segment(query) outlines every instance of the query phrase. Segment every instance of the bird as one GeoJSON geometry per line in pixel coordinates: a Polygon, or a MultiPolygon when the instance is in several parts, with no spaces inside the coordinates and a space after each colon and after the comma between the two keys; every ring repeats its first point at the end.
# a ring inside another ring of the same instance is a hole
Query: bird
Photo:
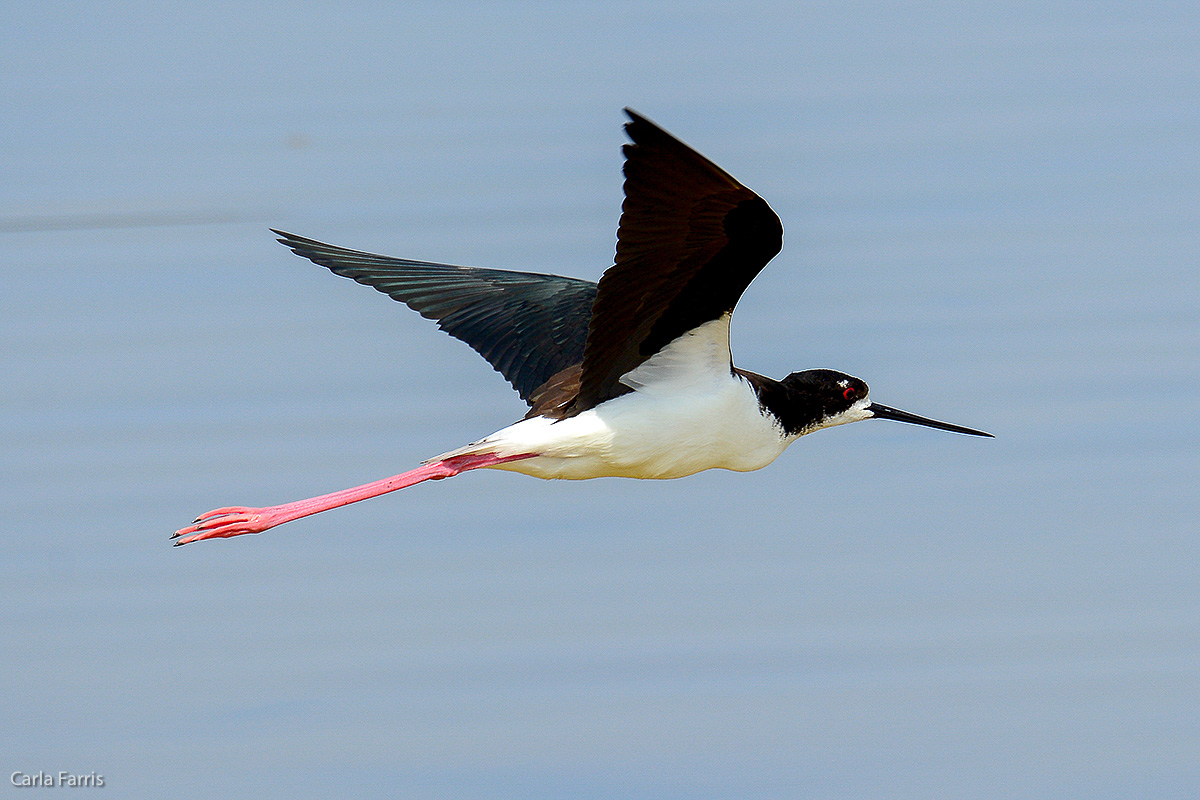
{"type": "Polygon", "coordinates": [[[777,380],[734,366],[729,344],[730,318],[743,291],[783,246],[783,227],[771,206],[721,168],[643,116],[626,107],[623,198],[614,261],[597,283],[569,277],[401,259],[343,248],[274,229],[278,241],[302,257],[399,300],[475,350],[506,378],[530,408],[521,420],[476,441],[434,457],[402,474],[318,497],[262,508],[235,506],[212,509],[172,535],[175,545],[262,532],[290,521],[428,481],[483,468],[512,471],[539,478],[576,480],[612,476],[645,479],[675,479],[713,468],[748,472],[770,465],[795,439],[822,429],[868,419],[894,420],[983,438],[992,434],[923,417],[871,401],[865,381],[831,369],[807,369],[777,380]]]}

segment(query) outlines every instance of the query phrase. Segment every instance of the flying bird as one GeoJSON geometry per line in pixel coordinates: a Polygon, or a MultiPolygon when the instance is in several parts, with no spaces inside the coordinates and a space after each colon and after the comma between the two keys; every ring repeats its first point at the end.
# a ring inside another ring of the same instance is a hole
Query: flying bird
{"type": "Polygon", "coordinates": [[[224,507],[206,513],[172,536],[176,545],[265,531],[283,523],[427,481],[482,468],[509,470],[544,479],[583,479],[610,476],[650,479],[679,478],[712,468],[751,472],[769,465],[798,437],[824,428],[872,418],[901,421],[976,436],[991,434],[911,414],[871,401],[867,384],[855,377],[827,369],[804,370],[776,380],[733,366],[729,341],[730,317],[743,291],[782,247],[782,224],[766,202],[719,167],[642,116],[626,108],[625,181],[615,261],[597,283],[562,276],[440,264],[369,254],[274,230],[282,244],[319,265],[393,297],[473,348],[509,381],[530,408],[523,419],[481,439],[428,460],[412,471],[342,491],[271,507],[224,507]]]}

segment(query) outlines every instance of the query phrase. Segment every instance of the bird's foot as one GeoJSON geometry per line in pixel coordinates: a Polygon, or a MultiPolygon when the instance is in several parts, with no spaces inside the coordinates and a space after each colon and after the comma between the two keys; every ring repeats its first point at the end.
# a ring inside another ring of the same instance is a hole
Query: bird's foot
{"type": "Polygon", "coordinates": [[[205,539],[226,538],[247,534],[259,533],[273,527],[281,521],[275,519],[274,508],[225,507],[213,510],[201,515],[190,525],[175,532],[171,538],[177,540],[173,543],[178,546],[205,539]]]}

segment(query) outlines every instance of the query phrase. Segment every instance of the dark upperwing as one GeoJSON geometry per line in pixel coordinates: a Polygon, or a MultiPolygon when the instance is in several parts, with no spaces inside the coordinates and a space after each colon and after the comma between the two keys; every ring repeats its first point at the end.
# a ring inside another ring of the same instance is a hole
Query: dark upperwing
{"type": "Polygon", "coordinates": [[[530,402],[534,391],[552,376],[582,360],[590,315],[598,284],[587,281],[551,275],[448,265],[389,257],[342,248],[273,229],[280,242],[302,256],[341,275],[374,288],[409,306],[426,318],[436,320],[441,329],[471,346],[511,383],[525,401],[530,402]]]}
{"type": "Polygon", "coordinates": [[[618,380],[682,334],[732,311],[745,288],[782,246],[782,225],[767,203],[708,160],[628,108],[626,130],[634,144],[624,145],[625,199],[619,228],[616,264],[605,272],[599,284],[560,276],[450,265],[395,258],[342,248],[276,230],[280,242],[305,258],[401,301],[477,351],[512,384],[532,408],[528,416],[569,417],[631,390],[618,380]]]}
{"type": "Polygon", "coordinates": [[[619,379],[684,333],[731,312],[747,286],[782,246],[782,224],[766,202],[707,159],[633,111],[625,109],[631,121],[624,126],[633,143],[624,146],[624,197],[615,264],[602,275],[591,316],[580,374],[562,376],[565,384],[578,380],[577,394],[559,413],[571,416],[631,390],[619,379]]]}

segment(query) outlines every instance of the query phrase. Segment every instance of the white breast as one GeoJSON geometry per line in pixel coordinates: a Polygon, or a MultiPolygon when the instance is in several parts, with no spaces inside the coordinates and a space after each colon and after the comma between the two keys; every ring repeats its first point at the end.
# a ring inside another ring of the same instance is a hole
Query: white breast
{"type": "Polygon", "coordinates": [[[676,478],[713,468],[747,471],[762,468],[777,458],[795,437],[787,437],[771,416],[764,415],[752,386],[731,370],[728,342],[728,315],[685,334],[620,380],[635,390],[575,416],[558,421],[540,417],[524,420],[448,455],[485,452],[506,455],[535,452],[539,456],[495,466],[542,478],[582,479],[606,476],[645,478],[676,478]]]}

